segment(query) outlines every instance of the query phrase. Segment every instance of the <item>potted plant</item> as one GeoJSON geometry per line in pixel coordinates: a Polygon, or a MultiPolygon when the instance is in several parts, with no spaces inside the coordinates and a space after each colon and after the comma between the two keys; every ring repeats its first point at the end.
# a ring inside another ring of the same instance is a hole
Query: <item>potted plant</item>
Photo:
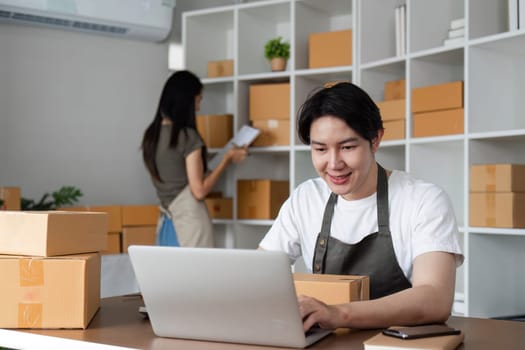
{"type": "Polygon", "coordinates": [[[267,41],[264,47],[265,51],[265,56],[270,62],[271,67],[272,71],[281,71],[285,70],[287,61],[290,56],[290,43],[283,41],[281,36],[271,39],[267,41]]]}
{"type": "Polygon", "coordinates": [[[51,193],[51,198],[49,193],[45,193],[37,203],[34,199],[21,198],[21,210],[30,210],[34,211],[41,210],[55,210],[63,206],[71,205],[75,204],[78,200],[83,194],[80,189],[73,186],[63,186],[58,190],[51,193]]]}

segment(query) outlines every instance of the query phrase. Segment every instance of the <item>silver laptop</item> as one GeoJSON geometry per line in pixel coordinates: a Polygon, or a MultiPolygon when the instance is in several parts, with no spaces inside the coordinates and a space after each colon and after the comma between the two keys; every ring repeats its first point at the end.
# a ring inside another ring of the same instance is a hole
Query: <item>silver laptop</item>
{"type": "Polygon", "coordinates": [[[305,335],[298,307],[289,260],[285,253],[255,250],[165,247],[154,246],[130,246],[128,250],[154,333],[158,336],[163,337],[302,348],[314,343],[332,332],[325,330],[310,331],[305,335]]]}

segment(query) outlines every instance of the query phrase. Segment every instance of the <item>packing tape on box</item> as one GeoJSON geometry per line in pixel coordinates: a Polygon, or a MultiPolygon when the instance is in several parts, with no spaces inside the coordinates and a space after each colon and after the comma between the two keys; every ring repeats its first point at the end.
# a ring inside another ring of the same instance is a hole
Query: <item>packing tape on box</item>
{"type": "Polygon", "coordinates": [[[44,285],[44,271],[43,260],[39,259],[19,259],[19,281],[20,287],[27,287],[27,290],[24,290],[22,296],[22,300],[18,305],[18,328],[41,328],[42,320],[42,314],[43,306],[41,302],[41,294],[39,288],[30,288],[33,287],[39,287],[44,285]]]}
{"type": "Polygon", "coordinates": [[[18,328],[42,328],[42,313],[43,307],[42,303],[19,303],[18,308],[18,328]]]}
{"type": "MultiPolygon", "coordinates": [[[[363,288],[363,280],[361,279],[359,279],[358,289],[358,293],[360,296],[360,301],[365,300],[365,288],[363,288]]],[[[367,299],[368,301],[368,298],[367,299]]]]}
{"type": "Polygon", "coordinates": [[[40,286],[44,284],[44,273],[43,260],[39,259],[19,259],[19,273],[20,285],[21,287],[34,286],[40,286]]]}
{"type": "Polygon", "coordinates": [[[495,192],[496,188],[496,166],[494,165],[487,165],[486,168],[487,177],[488,177],[486,186],[485,187],[485,191],[488,192],[495,192]]]}
{"type": "Polygon", "coordinates": [[[487,207],[486,216],[486,223],[485,221],[486,226],[492,227],[496,226],[496,195],[493,193],[488,193],[486,197],[486,203],[487,207]]]}

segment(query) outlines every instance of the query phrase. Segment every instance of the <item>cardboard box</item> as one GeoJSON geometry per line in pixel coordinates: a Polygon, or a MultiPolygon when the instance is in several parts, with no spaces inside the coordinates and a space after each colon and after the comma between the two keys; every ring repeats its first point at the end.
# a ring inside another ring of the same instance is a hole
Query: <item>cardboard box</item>
{"type": "Polygon", "coordinates": [[[384,131],[384,135],[382,139],[382,141],[394,140],[404,139],[405,137],[405,120],[393,120],[391,121],[384,121],[383,123],[384,131]]]}
{"type": "Polygon", "coordinates": [[[0,274],[2,278],[2,296],[0,300],[0,328],[86,328],[100,306],[100,287],[101,259],[98,253],[92,254],[72,255],[48,258],[44,258],[13,256],[0,256],[0,274]]]}
{"type": "Polygon", "coordinates": [[[415,113],[451,109],[456,109],[463,108],[463,81],[456,81],[447,83],[417,88],[412,89],[412,112],[415,113]]]}
{"type": "Polygon", "coordinates": [[[56,211],[0,211],[0,254],[9,254],[39,256],[52,256],[93,252],[106,250],[107,240],[108,215],[104,213],[56,211]]]}
{"type": "Polygon", "coordinates": [[[232,76],[234,71],[234,63],[232,59],[226,59],[228,60],[209,61],[208,64],[207,73],[208,71],[208,77],[215,77],[232,76]]]}
{"type": "Polygon", "coordinates": [[[205,198],[205,202],[207,206],[210,217],[216,219],[233,219],[233,198],[205,198]]]}
{"type": "Polygon", "coordinates": [[[406,85],[406,80],[404,79],[400,79],[402,80],[386,81],[384,87],[384,100],[386,101],[393,100],[406,99],[406,91],[405,93],[406,85]]]}
{"type": "Polygon", "coordinates": [[[472,165],[470,169],[470,192],[525,192],[525,164],[509,164],[488,164],[472,165]]]}
{"type": "Polygon", "coordinates": [[[376,104],[380,110],[381,117],[383,121],[388,121],[395,120],[406,119],[406,99],[400,99],[398,100],[393,100],[377,102],[376,104]]]}
{"type": "Polygon", "coordinates": [[[261,131],[259,135],[251,145],[257,147],[282,146],[290,145],[290,120],[288,119],[286,120],[260,120],[252,121],[253,126],[261,131]]]}
{"type": "Polygon", "coordinates": [[[294,282],[297,295],[304,295],[313,297],[327,304],[332,305],[340,304],[363,300],[369,300],[369,277],[365,276],[343,275],[317,274],[299,273],[293,273],[294,282]]]}
{"type": "Polygon", "coordinates": [[[129,245],[155,245],[156,239],[156,225],[154,226],[130,227],[124,227],[122,234],[122,249],[123,253],[127,253],[129,245]]]}
{"type": "Polygon", "coordinates": [[[309,34],[309,68],[317,68],[339,66],[347,66],[352,65],[352,30],[340,30],[342,31],[337,31],[314,33],[309,34]]]}
{"type": "Polygon", "coordinates": [[[281,206],[287,198],[289,194],[289,181],[280,181],[265,179],[259,179],[255,180],[237,180],[238,207],[237,209],[238,219],[260,219],[264,220],[275,219],[281,206]]]}
{"type": "Polygon", "coordinates": [[[4,202],[0,206],[0,210],[21,210],[21,191],[19,187],[0,187],[0,199],[4,202]]]}
{"type": "Polygon", "coordinates": [[[101,252],[102,255],[113,254],[119,254],[123,251],[122,250],[121,244],[122,246],[121,237],[121,232],[109,232],[107,236],[107,249],[101,252]]]}
{"type": "Polygon", "coordinates": [[[290,83],[276,83],[274,84],[251,84],[249,90],[249,117],[252,121],[259,120],[268,120],[275,119],[282,120],[290,118],[290,83]]]}
{"type": "Polygon", "coordinates": [[[229,140],[233,137],[233,115],[229,114],[224,114],[222,115],[198,115],[196,118],[197,129],[207,147],[210,148],[223,148],[229,140]]]}
{"type": "Polygon", "coordinates": [[[122,211],[122,227],[133,226],[140,226],[157,225],[158,220],[160,211],[158,205],[127,205],[121,207],[122,211]]]}
{"type": "Polygon", "coordinates": [[[461,107],[460,109],[454,109],[432,112],[413,114],[413,137],[423,137],[447,135],[460,134],[464,132],[464,111],[461,107]]]}
{"type": "Polygon", "coordinates": [[[525,228],[525,202],[525,193],[507,192],[472,192],[470,195],[470,226],[477,227],[521,228],[525,228]]]}
{"type": "Polygon", "coordinates": [[[59,210],[68,211],[73,211],[96,212],[108,213],[108,232],[120,232],[122,229],[121,205],[112,205],[110,206],[90,206],[72,207],[68,207],[62,208],[59,210]]]}

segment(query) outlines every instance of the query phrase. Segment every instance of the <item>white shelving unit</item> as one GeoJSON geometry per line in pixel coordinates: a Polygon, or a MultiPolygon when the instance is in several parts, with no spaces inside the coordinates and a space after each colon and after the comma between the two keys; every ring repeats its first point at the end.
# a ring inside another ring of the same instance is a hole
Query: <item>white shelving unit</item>
{"type": "MultiPolygon", "coordinates": [[[[252,148],[250,158],[239,166],[228,171],[218,186],[225,194],[234,197],[234,209],[237,205],[235,189],[236,180],[243,178],[265,178],[290,180],[290,191],[307,178],[317,176],[310,162],[309,148],[298,141],[294,122],[297,109],[313,89],[328,81],[349,80],[361,86],[377,101],[382,100],[385,81],[406,79],[406,139],[383,142],[377,156],[378,161],[388,168],[407,170],[415,176],[438,184],[448,192],[456,212],[459,226],[459,237],[466,259],[464,265],[458,269],[454,313],[478,317],[508,316],[525,313],[525,230],[469,227],[469,169],[472,164],[504,162],[525,163],[525,30],[508,32],[508,0],[263,0],[225,7],[191,12],[183,14],[183,39],[186,67],[201,77],[206,77],[208,60],[234,59],[234,77],[204,79],[205,93],[202,109],[203,114],[233,113],[235,129],[248,122],[248,92],[250,83],[290,81],[291,146],[285,147],[252,148]],[[463,134],[438,137],[412,138],[411,89],[446,82],[464,80],[465,130],[463,134]],[[353,29],[353,65],[318,69],[308,69],[308,33],[353,29]],[[263,46],[268,39],[279,35],[291,42],[291,57],[285,72],[272,73],[263,55],[263,46]],[[394,8],[405,3],[407,10],[407,53],[399,57],[395,55],[394,8]],[[443,46],[451,21],[464,17],[466,33],[464,42],[451,46],[443,46]]],[[[273,221],[237,220],[234,213],[234,219],[215,221],[218,244],[229,247],[255,248],[273,221]]]]}

